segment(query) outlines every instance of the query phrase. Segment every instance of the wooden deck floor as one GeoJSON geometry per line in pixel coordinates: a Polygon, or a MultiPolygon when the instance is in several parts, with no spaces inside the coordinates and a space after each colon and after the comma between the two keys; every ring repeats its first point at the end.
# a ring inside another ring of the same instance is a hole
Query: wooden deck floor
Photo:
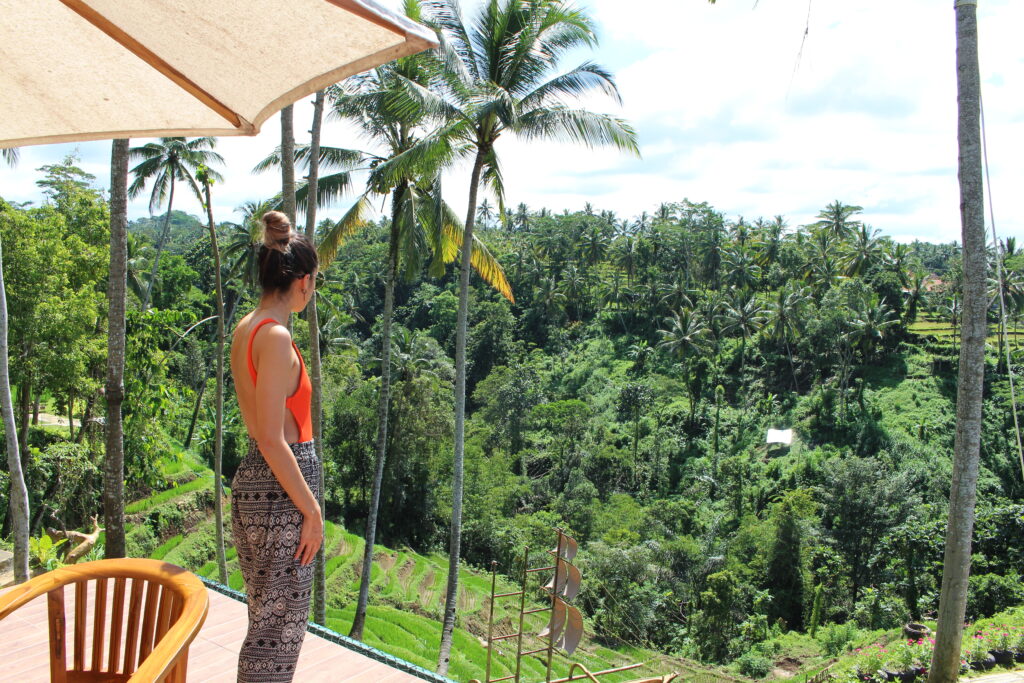
{"type": "MultiPolygon", "coordinates": [[[[210,610],[203,627],[189,651],[188,680],[199,682],[235,682],[237,659],[247,626],[247,613],[245,604],[210,589],[210,610]]],[[[0,680],[15,680],[24,683],[49,681],[47,620],[45,595],[21,608],[0,623],[0,680]]],[[[306,633],[294,682],[301,683],[402,683],[422,680],[416,677],[313,634],[306,633]]],[[[67,615],[74,615],[73,590],[65,590],[67,615]]]]}

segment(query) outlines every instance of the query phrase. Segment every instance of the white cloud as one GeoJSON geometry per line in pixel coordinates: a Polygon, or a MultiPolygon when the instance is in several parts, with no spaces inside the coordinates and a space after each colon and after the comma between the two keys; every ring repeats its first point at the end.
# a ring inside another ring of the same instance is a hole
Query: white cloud
{"type": "MultiPolygon", "coordinates": [[[[562,143],[524,144],[510,136],[499,141],[509,202],[578,210],[586,201],[626,217],[684,197],[709,202],[732,217],[785,215],[792,225],[808,222],[821,207],[835,199],[865,206],[865,220],[890,235],[947,241],[959,238],[956,130],[955,25],[952,3],[918,0],[851,2],[811,0],[808,23],[808,3],[789,0],[761,0],[753,10],[751,0],[721,0],[713,6],[701,0],[585,1],[600,26],[602,44],[596,53],[577,53],[571,62],[593,59],[613,69],[625,102],[621,108],[602,96],[590,97],[581,105],[627,118],[639,130],[643,161],[610,149],[590,150],[562,143]]],[[[1023,158],[1024,64],[1017,34],[1024,23],[1024,3],[1012,0],[988,0],[979,7],[980,46],[994,197],[1000,234],[1024,237],[1024,220],[1010,214],[1010,199],[1024,182],[1023,158]]],[[[249,169],[277,145],[279,125],[275,116],[256,139],[223,138],[218,149],[229,160],[226,181],[214,189],[217,218],[238,218],[232,210],[244,201],[273,195],[279,184],[276,173],[250,176],[249,169]]],[[[0,169],[0,196],[21,201],[37,197],[34,168],[61,158],[69,146],[25,149],[17,170],[0,169]]],[[[464,215],[470,169],[461,167],[445,177],[446,194],[459,213],[464,215]]],[[[83,165],[105,182],[110,143],[82,143],[83,165]]],[[[348,147],[362,144],[348,127],[330,122],[325,128],[324,143],[348,147]]],[[[304,139],[312,111],[308,101],[296,106],[296,137],[304,139]]],[[[131,215],[146,215],[146,201],[133,202],[131,215]]],[[[181,208],[198,213],[197,203],[182,200],[181,208]]],[[[326,213],[338,217],[343,206],[326,213]]]]}

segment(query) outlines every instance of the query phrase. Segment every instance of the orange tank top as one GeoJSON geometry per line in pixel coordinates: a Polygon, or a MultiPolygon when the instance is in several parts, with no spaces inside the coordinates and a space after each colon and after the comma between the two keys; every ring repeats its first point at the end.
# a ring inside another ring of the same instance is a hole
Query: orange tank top
{"type": "MultiPolygon", "coordinates": [[[[299,442],[305,442],[313,439],[313,433],[311,415],[311,406],[312,386],[301,354],[293,340],[292,345],[300,361],[300,378],[299,385],[293,394],[286,399],[286,406],[292,414],[299,429],[299,442]]],[[[278,322],[272,318],[266,318],[259,322],[250,333],[247,356],[249,373],[255,387],[257,374],[252,358],[252,345],[256,332],[265,324],[278,322]]]]}

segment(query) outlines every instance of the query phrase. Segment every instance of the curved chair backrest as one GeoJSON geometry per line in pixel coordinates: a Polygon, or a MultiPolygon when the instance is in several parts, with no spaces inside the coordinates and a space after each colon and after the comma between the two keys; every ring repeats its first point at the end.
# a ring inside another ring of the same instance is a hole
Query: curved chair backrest
{"type": "Polygon", "coordinates": [[[0,596],[0,620],[31,600],[45,593],[48,602],[51,682],[72,683],[76,681],[185,682],[189,646],[207,617],[209,601],[205,586],[195,575],[175,565],[150,559],[109,559],[64,567],[33,578],[0,596]],[[67,646],[64,587],[74,583],[74,617],[73,648],[67,646]],[[67,663],[68,649],[72,650],[72,664],[67,663]]]}

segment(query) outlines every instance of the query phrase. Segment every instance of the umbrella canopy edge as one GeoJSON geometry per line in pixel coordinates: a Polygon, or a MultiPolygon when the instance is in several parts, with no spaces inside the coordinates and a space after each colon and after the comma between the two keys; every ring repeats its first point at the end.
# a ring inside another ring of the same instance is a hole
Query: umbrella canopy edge
{"type": "MultiPolygon", "coordinates": [[[[316,69],[308,69],[298,84],[277,95],[272,91],[264,93],[274,99],[251,102],[266,105],[258,108],[241,108],[237,97],[225,99],[216,94],[224,89],[194,77],[191,71],[180,64],[180,59],[165,59],[159,46],[154,49],[92,7],[90,0],[55,0],[111,40],[164,78],[170,93],[177,91],[179,106],[188,107],[187,101],[193,102],[191,124],[172,120],[147,122],[133,129],[126,117],[111,117],[109,126],[70,128],[22,125],[20,130],[10,130],[6,138],[0,132],[0,148],[108,139],[177,136],[252,136],[258,134],[263,123],[284,107],[347,77],[376,67],[383,63],[437,47],[437,38],[432,30],[378,5],[372,0],[322,0],[326,4],[336,7],[381,31],[375,50],[359,55],[358,49],[347,57],[350,61],[316,75],[316,69]],[[383,38],[388,32],[394,36],[393,42],[383,38]]],[[[323,53],[328,58],[320,60],[320,68],[332,66],[330,57],[339,46],[337,33],[332,47],[323,53]]],[[[97,90],[97,102],[108,103],[111,97],[97,90]]],[[[355,32],[353,39],[358,43],[364,34],[355,32]]],[[[372,48],[372,41],[364,41],[367,47],[372,48]]]]}

